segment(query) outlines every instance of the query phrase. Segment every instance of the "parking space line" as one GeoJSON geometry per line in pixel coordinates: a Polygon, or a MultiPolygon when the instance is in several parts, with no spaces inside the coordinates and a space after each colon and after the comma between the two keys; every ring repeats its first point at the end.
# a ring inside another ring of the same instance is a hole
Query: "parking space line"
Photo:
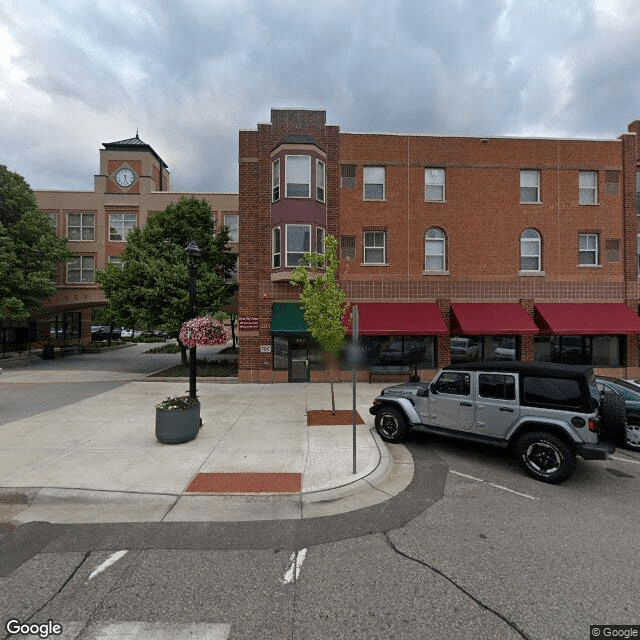
{"type": "Polygon", "coordinates": [[[112,554],[111,556],[92,571],[87,580],[87,583],[110,566],[127,554],[127,550],[122,550],[112,554]]]}
{"type": "Polygon", "coordinates": [[[610,459],[627,462],[635,464],[640,464],[640,460],[634,460],[626,458],[623,458],[615,456],[609,456],[609,460],[610,459]]]}
{"type": "Polygon", "coordinates": [[[504,486],[489,482],[479,478],[466,474],[452,470],[449,470],[449,472],[455,475],[476,481],[478,482],[487,484],[495,488],[509,492],[535,501],[539,501],[539,498],[523,493],[514,490],[504,486]]]}

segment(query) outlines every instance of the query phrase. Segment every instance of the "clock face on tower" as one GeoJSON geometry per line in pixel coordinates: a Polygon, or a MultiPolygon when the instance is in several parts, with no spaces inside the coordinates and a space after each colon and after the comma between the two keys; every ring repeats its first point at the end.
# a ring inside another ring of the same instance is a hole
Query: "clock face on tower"
{"type": "Polygon", "coordinates": [[[120,168],[115,174],[115,180],[117,184],[121,187],[128,187],[132,185],[134,181],[135,176],[132,170],[128,168],[120,168]]]}

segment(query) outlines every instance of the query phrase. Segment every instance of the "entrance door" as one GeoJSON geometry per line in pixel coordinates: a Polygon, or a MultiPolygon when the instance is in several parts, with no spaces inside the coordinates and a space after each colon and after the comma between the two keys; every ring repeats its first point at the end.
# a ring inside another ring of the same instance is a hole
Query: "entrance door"
{"type": "Polygon", "coordinates": [[[310,369],[309,364],[309,353],[308,340],[305,338],[289,338],[288,379],[289,382],[308,382],[310,378],[309,373],[310,369]]]}

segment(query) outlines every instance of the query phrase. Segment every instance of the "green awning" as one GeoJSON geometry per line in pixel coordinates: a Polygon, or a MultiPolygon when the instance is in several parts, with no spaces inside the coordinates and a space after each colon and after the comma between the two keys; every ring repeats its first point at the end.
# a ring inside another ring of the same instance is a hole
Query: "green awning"
{"type": "Polygon", "coordinates": [[[273,303],[272,311],[271,334],[303,334],[308,332],[308,326],[299,303],[273,303]]]}

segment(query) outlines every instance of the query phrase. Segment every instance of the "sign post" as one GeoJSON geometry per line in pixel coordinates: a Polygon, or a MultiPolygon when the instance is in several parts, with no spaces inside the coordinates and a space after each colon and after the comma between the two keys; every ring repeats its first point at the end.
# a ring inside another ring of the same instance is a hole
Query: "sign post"
{"type": "Polygon", "coordinates": [[[359,335],[359,320],[358,307],[353,305],[352,316],[352,345],[353,367],[352,381],[353,401],[353,422],[352,429],[353,451],[353,474],[356,474],[356,417],[357,413],[356,408],[356,394],[357,372],[357,351],[359,335]]]}

